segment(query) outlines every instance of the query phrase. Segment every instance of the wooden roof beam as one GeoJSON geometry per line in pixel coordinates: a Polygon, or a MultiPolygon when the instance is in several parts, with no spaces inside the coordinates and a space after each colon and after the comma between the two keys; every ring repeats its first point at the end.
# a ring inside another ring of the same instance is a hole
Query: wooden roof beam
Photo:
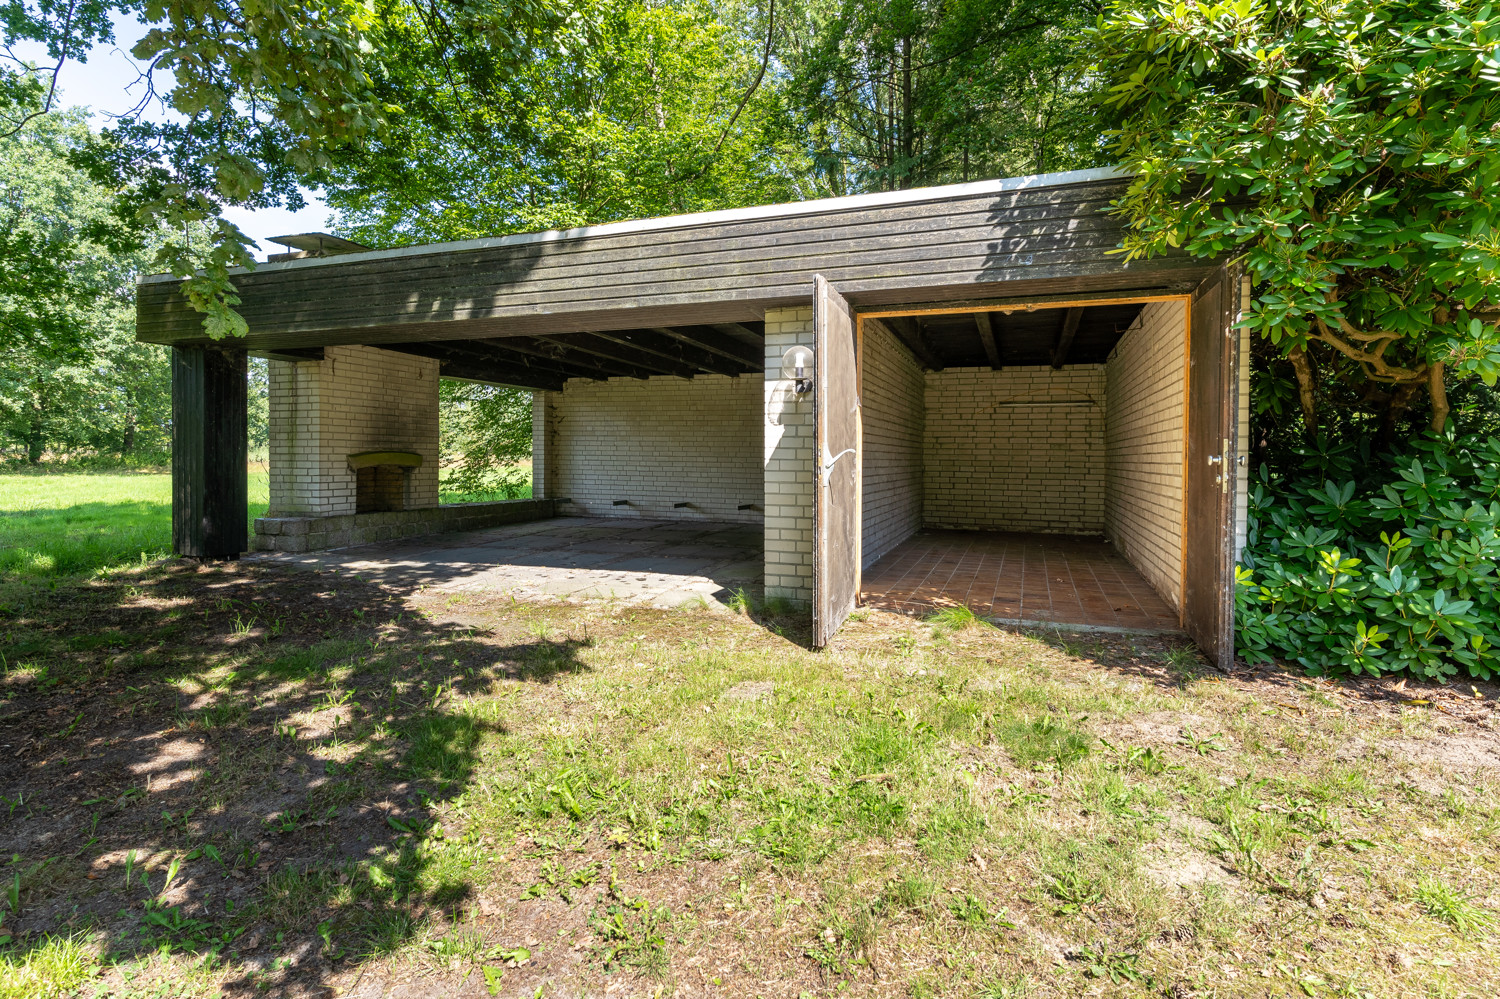
{"type": "Polygon", "coordinates": [[[1084,310],[1081,306],[1066,309],[1054,345],[1051,360],[1051,366],[1055,369],[1059,369],[1066,363],[1067,357],[1077,333],[1084,310]]]}
{"type": "Polygon", "coordinates": [[[708,324],[709,328],[727,336],[734,338],[744,343],[763,346],[765,337],[763,332],[764,322],[757,324],[763,328],[759,332],[751,326],[744,323],[714,323],[708,324]]]}
{"type": "Polygon", "coordinates": [[[594,336],[635,347],[645,353],[671,361],[685,363],[700,372],[737,376],[744,372],[744,365],[691,345],[657,330],[624,330],[620,331],[596,332],[594,336]]]}
{"type": "Polygon", "coordinates": [[[598,369],[561,359],[532,354],[488,341],[467,340],[459,342],[438,342],[439,346],[449,349],[461,358],[472,358],[481,363],[511,365],[565,378],[582,378],[601,381],[609,376],[598,369]]]}
{"type": "Polygon", "coordinates": [[[653,327],[652,331],[664,334],[690,346],[710,352],[753,371],[761,370],[763,363],[762,351],[751,347],[741,341],[723,336],[714,336],[718,331],[710,329],[705,335],[695,335],[690,328],[653,327]]]}
{"type": "Polygon", "coordinates": [[[893,317],[875,321],[883,322],[886,327],[916,358],[928,370],[941,371],[945,366],[932,349],[922,332],[918,320],[908,317],[893,317]]]}
{"type": "Polygon", "coordinates": [[[529,386],[534,381],[559,385],[569,378],[591,378],[596,377],[574,367],[548,362],[492,348],[480,349],[439,341],[435,342],[391,345],[386,348],[438,360],[444,366],[456,368],[472,367],[487,372],[482,376],[471,376],[476,380],[529,386]],[[501,382],[499,374],[519,380],[501,382]]]}
{"type": "Polygon", "coordinates": [[[994,332],[992,315],[988,312],[978,312],[974,316],[979,336],[991,368],[996,371],[1001,370],[1001,362],[996,337],[994,332]]]}
{"type": "Polygon", "coordinates": [[[679,360],[667,360],[622,342],[594,333],[569,333],[538,336],[538,340],[562,344],[583,353],[622,362],[650,370],[655,374],[690,378],[697,372],[692,366],[679,360]]]}
{"type": "Polygon", "coordinates": [[[617,360],[603,359],[574,347],[541,338],[521,337],[509,337],[499,340],[483,340],[475,341],[520,354],[558,362],[593,372],[594,378],[627,377],[645,379],[658,372],[649,367],[617,360]]]}

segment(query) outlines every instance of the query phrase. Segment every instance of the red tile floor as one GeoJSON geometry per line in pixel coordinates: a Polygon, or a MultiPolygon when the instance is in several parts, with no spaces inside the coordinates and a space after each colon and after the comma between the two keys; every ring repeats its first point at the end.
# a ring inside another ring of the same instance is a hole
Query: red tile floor
{"type": "Polygon", "coordinates": [[[923,530],[892,550],[862,574],[862,604],[903,613],[926,614],[944,607],[965,605],[979,615],[1008,623],[1051,623],[1154,631],[1179,629],[1179,617],[1132,566],[1103,539],[1034,534],[923,530]]]}

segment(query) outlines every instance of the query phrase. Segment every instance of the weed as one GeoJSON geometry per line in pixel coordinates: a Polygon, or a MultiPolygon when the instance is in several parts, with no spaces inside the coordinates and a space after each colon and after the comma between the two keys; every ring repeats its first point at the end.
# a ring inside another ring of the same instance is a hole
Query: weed
{"type": "Polygon", "coordinates": [[[1483,908],[1474,904],[1472,900],[1463,896],[1442,880],[1431,875],[1423,875],[1418,882],[1415,893],[1418,902],[1429,916],[1446,923],[1463,936],[1473,936],[1493,926],[1495,921],[1493,915],[1483,908]]]}
{"type": "Polygon", "coordinates": [[[65,936],[48,935],[22,949],[0,951],[0,999],[34,999],[45,996],[73,995],[98,969],[98,960],[83,934],[65,936]]]}
{"type": "Polygon", "coordinates": [[[654,906],[644,898],[627,898],[591,915],[589,924],[597,938],[595,954],[607,970],[623,966],[636,968],[658,979],[664,976],[669,966],[666,951],[666,933],[672,922],[672,913],[665,906],[654,906]]]}
{"type": "Polygon", "coordinates": [[[1211,752],[1223,752],[1229,748],[1223,741],[1225,737],[1223,733],[1218,733],[1205,737],[1200,737],[1190,728],[1182,728],[1178,742],[1194,751],[1198,756],[1206,756],[1211,752]]]}
{"type": "Polygon", "coordinates": [[[1165,664],[1175,672],[1192,672],[1200,666],[1202,661],[1200,656],[1195,648],[1185,645],[1178,645],[1167,649],[1163,657],[1165,664]]]}
{"type": "Polygon", "coordinates": [[[753,597],[742,587],[736,589],[725,602],[728,609],[735,613],[743,615],[753,615],[755,610],[753,597]]]}
{"type": "Polygon", "coordinates": [[[446,963],[477,961],[485,951],[483,934],[475,929],[461,929],[455,926],[442,936],[428,939],[425,946],[437,959],[446,963]]]}
{"type": "Polygon", "coordinates": [[[966,606],[961,605],[945,608],[935,613],[926,618],[926,623],[932,625],[936,634],[946,631],[959,631],[967,628],[985,625],[984,621],[975,615],[973,611],[966,606]]]}
{"type": "Polygon", "coordinates": [[[1103,885],[1095,875],[1083,869],[1074,861],[1057,867],[1043,875],[1043,883],[1047,893],[1060,903],[1056,908],[1059,914],[1074,914],[1086,907],[1102,901],[1104,894],[1103,885]]]}
{"type": "Polygon", "coordinates": [[[1154,991],[1156,985],[1151,976],[1137,967],[1138,953],[1111,951],[1100,945],[1097,949],[1085,947],[1078,950],[1074,957],[1085,964],[1085,973],[1092,978],[1106,978],[1115,984],[1141,984],[1154,991]]]}
{"type": "Polygon", "coordinates": [[[893,880],[887,884],[881,897],[882,907],[898,910],[920,911],[926,909],[936,894],[936,887],[933,881],[921,874],[909,874],[893,880]]]}
{"type": "Polygon", "coordinates": [[[1128,746],[1125,751],[1125,765],[1149,775],[1158,775],[1176,767],[1169,765],[1161,752],[1155,747],[1146,747],[1128,746]]]}
{"type": "Polygon", "coordinates": [[[972,928],[981,928],[988,924],[991,914],[981,901],[970,894],[955,895],[949,900],[948,908],[958,922],[972,928]]]}

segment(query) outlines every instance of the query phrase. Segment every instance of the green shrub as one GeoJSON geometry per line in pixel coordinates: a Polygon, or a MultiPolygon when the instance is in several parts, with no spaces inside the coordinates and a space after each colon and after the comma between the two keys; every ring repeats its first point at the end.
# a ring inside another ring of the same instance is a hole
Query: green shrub
{"type": "Polygon", "coordinates": [[[1500,672],[1500,595],[1496,589],[1500,550],[1500,439],[1450,434],[1429,437],[1377,458],[1365,447],[1306,452],[1301,468],[1279,477],[1262,467],[1251,489],[1249,538],[1239,571],[1236,603],[1239,652],[1251,662],[1279,659],[1296,662],[1313,673],[1403,673],[1440,681],[1461,673],[1485,680],[1500,672]]]}

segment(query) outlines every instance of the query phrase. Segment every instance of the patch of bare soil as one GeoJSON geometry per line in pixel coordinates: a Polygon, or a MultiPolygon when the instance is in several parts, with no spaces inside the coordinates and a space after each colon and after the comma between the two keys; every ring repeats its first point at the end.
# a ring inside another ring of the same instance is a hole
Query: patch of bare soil
{"type": "Polygon", "coordinates": [[[1232,874],[1214,858],[1186,844],[1172,840],[1164,840],[1154,844],[1141,868],[1141,872],[1158,884],[1168,889],[1187,890],[1195,889],[1207,884],[1230,885],[1237,882],[1232,874]]]}
{"type": "Polygon", "coordinates": [[[1441,734],[1418,738],[1386,740],[1383,746],[1418,763],[1435,766],[1447,772],[1469,775],[1500,776],[1500,734],[1474,732],[1459,734],[1441,734]]]}
{"type": "Polygon", "coordinates": [[[1116,722],[1100,724],[1099,732],[1112,743],[1123,746],[1160,747],[1184,747],[1191,750],[1194,740],[1206,740],[1214,742],[1218,748],[1229,748],[1233,743],[1232,737],[1223,731],[1219,722],[1204,715],[1186,712],[1158,711],[1116,722]]]}

